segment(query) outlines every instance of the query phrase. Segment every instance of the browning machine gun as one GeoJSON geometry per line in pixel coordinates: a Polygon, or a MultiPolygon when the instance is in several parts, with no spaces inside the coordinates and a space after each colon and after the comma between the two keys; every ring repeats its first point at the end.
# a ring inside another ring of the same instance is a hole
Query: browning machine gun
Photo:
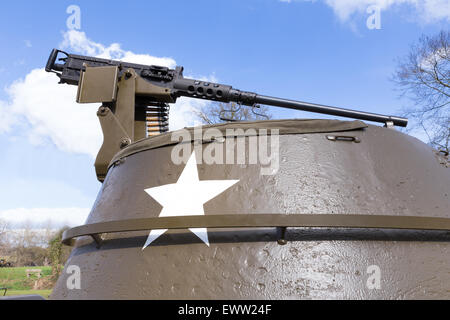
{"type": "Polygon", "coordinates": [[[125,62],[71,54],[53,48],[46,66],[46,72],[55,72],[60,79],[60,83],[65,83],[78,86],[77,103],[89,103],[102,102],[97,114],[100,121],[104,136],[104,141],[95,162],[97,176],[100,181],[104,180],[109,162],[117,152],[134,141],[153,135],[168,131],[168,123],[169,103],[175,103],[179,96],[229,103],[234,101],[238,104],[256,107],[260,104],[332,115],[384,123],[388,126],[397,126],[406,127],[408,120],[404,118],[377,114],[310,103],[272,97],[235,89],[230,86],[187,78],[183,78],[183,67],[178,66],[174,69],[160,66],[136,64],[125,62]],[[59,54],[64,55],[58,59],[59,54]]]}

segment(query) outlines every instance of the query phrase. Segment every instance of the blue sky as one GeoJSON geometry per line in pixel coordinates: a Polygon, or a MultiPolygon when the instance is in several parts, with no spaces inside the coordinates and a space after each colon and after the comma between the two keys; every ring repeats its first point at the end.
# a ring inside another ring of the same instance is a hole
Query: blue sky
{"type": "MultiPolygon", "coordinates": [[[[411,102],[399,98],[390,77],[396,68],[395,59],[407,54],[411,45],[423,34],[431,35],[449,27],[450,5],[448,0],[354,0],[280,1],[276,0],[216,1],[47,1],[35,2],[18,0],[3,3],[0,15],[0,37],[2,45],[0,52],[0,142],[2,149],[0,160],[0,218],[16,222],[22,219],[41,221],[58,217],[72,224],[81,223],[95,200],[100,184],[96,179],[93,166],[95,150],[102,139],[94,112],[97,106],[75,105],[73,90],[56,85],[57,79],[41,73],[52,47],[63,47],[66,51],[86,54],[90,50],[100,55],[117,54],[126,59],[134,58],[143,61],[162,61],[168,65],[183,65],[188,76],[213,79],[240,89],[275,96],[394,115],[411,102]],[[66,8],[75,4],[81,8],[81,29],[68,33],[66,8]],[[381,29],[368,29],[366,22],[370,15],[365,9],[374,4],[381,9],[381,29]],[[58,126],[58,119],[67,118],[58,126]]],[[[201,102],[184,101],[173,108],[172,115],[179,110],[179,116],[173,119],[172,128],[190,124],[188,108],[202,106],[201,102]]],[[[271,108],[274,118],[317,118],[321,115],[271,108]]]]}

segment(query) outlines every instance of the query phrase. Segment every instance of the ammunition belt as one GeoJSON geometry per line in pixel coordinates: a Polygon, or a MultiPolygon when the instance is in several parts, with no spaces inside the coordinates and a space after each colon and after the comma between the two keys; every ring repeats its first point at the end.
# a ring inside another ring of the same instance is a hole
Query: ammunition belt
{"type": "Polygon", "coordinates": [[[170,108],[168,104],[164,103],[152,103],[146,107],[146,119],[147,137],[161,134],[169,130],[169,125],[168,121],[169,117],[169,110],[170,108]]]}

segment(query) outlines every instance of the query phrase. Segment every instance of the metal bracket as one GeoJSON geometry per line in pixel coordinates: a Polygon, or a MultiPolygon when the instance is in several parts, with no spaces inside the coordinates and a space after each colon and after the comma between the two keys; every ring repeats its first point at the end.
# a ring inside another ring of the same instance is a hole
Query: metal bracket
{"type": "Polygon", "coordinates": [[[395,130],[394,122],[392,121],[387,121],[384,126],[385,127],[390,129],[394,129],[395,130]]]}
{"type": "MultiPolygon", "coordinates": [[[[82,103],[89,103],[102,102],[103,104],[99,109],[97,114],[99,118],[104,138],[102,146],[100,149],[95,162],[95,167],[98,180],[102,182],[105,179],[109,164],[115,154],[123,148],[136,141],[147,137],[147,129],[146,108],[136,108],[136,96],[142,96],[149,97],[145,102],[150,104],[153,98],[155,101],[174,102],[169,88],[162,88],[145,81],[142,77],[138,76],[133,68],[122,70],[120,66],[92,67],[84,65],[85,70],[81,72],[80,79],[78,85],[77,102],[82,103]]],[[[160,133],[165,128],[158,127],[160,133]]]]}
{"type": "Polygon", "coordinates": [[[227,112],[231,113],[240,111],[240,110],[242,106],[241,104],[238,104],[238,108],[236,109],[233,108],[233,104],[231,104],[231,109],[224,109],[219,112],[219,119],[223,121],[230,122],[238,122],[241,120],[229,118],[224,116],[224,113],[228,113],[227,112]]]}
{"type": "Polygon", "coordinates": [[[92,234],[90,235],[96,243],[97,250],[98,249],[100,249],[103,242],[103,239],[102,239],[100,234],[92,234]]]}
{"type": "Polygon", "coordinates": [[[95,162],[95,168],[98,180],[102,182],[105,178],[108,168],[109,163],[116,153],[132,142],[130,137],[117,118],[109,108],[103,105],[99,109],[97,113],[103,133],[104,138],[103,143],[97,155],[95,162]]]}
{"type": "Polygon", "coordinates": [[[92,103],[101,102],[103,103],[116,101],[118,76],[118,66],[98,67],[90,67],[85,64],[85,71],[81,72],[78,88],[77,97],[76,101],[79,103],[92,103]]]}
{"type": "Polygon", "coordinates": [[[326,138],[331,141],[347,141],[352,142],[359,143],[362,141],[357,137],[353,136],[349,136],[339,135],[338,136],[332,135],[327,135],[326,138]]]}

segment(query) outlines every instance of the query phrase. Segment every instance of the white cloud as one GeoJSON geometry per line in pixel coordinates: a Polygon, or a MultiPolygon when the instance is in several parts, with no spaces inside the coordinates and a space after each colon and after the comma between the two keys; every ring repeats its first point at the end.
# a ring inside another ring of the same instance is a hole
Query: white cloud
{"type": "Polygon", "coordinates": [[[14,117],[10,112],[8,112],[6,103],[0,100],[0,134],[6,132],[10,130],[12,124],[15,122],[14,117]]]}
{"type": "Polygon", "coordinates": [[[73,30],[71,30],[63,33],[63,40],[60,45],[61,48],[66,49],[70,49],[83,55],[94,56],[101,58],[119,60],[141,64],[167,66],[165,67],[173,68],[177,65],[174,59],[166,57],[157,57],[146,54],[137,54],[130,51],[123,50],[118,42],[107,46],[97,43],[89,39],[84,32],[73,30]]]}
{"type": "MultiPolygon", "coordinates": [[[[8,101],[0,101],[0,133],[8,131],[15,126],[20,128],[28,137],[31,143],[38,144],[52,142],[61,150],[68,152],[87,154],[95,157],[102,142],[102,132],[96,114],[99,104],[77,104],[75,100],[77,88],[73,86],[58,84],[58,79],[54,74],[48,73],[43,69],[35,69],[28,73],[25,78],[16,81],[6,89],[9,97],[8,101]]],[[[64,32],[61,48],[82,54],[143,64],[166,66],[172,68],[176,66],[175,60],[168,57],[157,57],[146,54],[138,54],[124,50],[116,42],[108,46],[90,40],[85,33],[74,30],[64,32]]],[[[171,130],[194,125],[195,117],[192,112],[192,108],[199,108],[208,102],[197,100],[180,99],[171,109],[170,126],[171,130]]]]}
{"type": "MultiPolygon", "coordinates": [[[[366,11],[369,6],[374,5],[378,6],[382,10],[387,10],[396,6],[405,5],[413,9],[417,18],[416,20],[422,22],[430,23],[441,20],[445,20],[450,21],[450,0],[321,0],[323,2],[330,6],[341,21],[347,21],[355,14],[366,14],[366,11]]],[[[316,2],[320,0],[298,0],[304,2],[316,2]]],[[[279,0],[282,2],[290,3],[296,0],[279,0]]]]}
{"type": "Polygon", "coordinates": [[[13,83],[7,90],[10,100],[4,110],[9,111],[14,115],[16,124],[21,120],[25,120],[24,129],[32,144],[41,144],[51,141],[60,149],[67,152],[84,153],[94,156],[102,143],[101,130],[96,115],[97,105],[80,105],[75,102],[77,88],[73,86],[59,85],[55,75],[42,69],[34,69],[26,77],[13,83]]]}
{"type": "Polygon", "coordinates": [[[73,227],[84,224],[91,209],[83,208],[34,208],[30,209],[22,208],[17,208],[8,210],[0,211],[0,220],[5,221],[9,228],[23,227],[25,225],[35,228],[47,227],[58,228],[65,226],[73,227]]]}

